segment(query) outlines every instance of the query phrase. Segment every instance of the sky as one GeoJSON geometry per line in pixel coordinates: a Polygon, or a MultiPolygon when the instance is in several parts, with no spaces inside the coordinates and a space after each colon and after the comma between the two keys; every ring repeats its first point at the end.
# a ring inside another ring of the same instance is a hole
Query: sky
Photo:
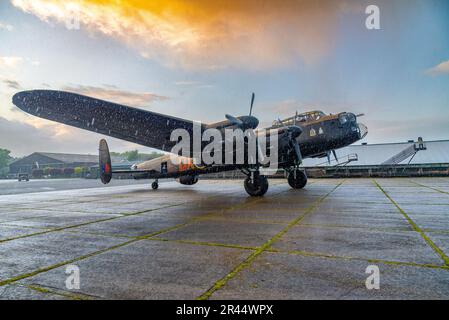
{"type": "MultiPolygon", "coordinates": [[[[362,142],[375,143],[404,141],[422,136],[426,140],[449,139],[449,2],[445,0],[324,0],[320,1],[292,0],[277,1],[249,0],[242,1],[216,0],[124,0],[0,0],[0,148],[7,148],[17,157],[37,151],[96,154],[101,136],[27,115],[11,103],[12,94],[22,90],[41,89],[65,90],[166,114],[207,123],[223,120],[226,113],[238,116],[248,114],[251,95],[255,91],[256,99],[253,113],[265,127],[275,119],[292,116],[297,111],[321,110],[327,113],[350,112],[366,114],[359,120],[368,126],[369,134],[362,142]],[[380,29],[367,29],[365,9],[369,4],[379,7],[380,29]]],[[[108,137],[111,150],[120,152],[135,149],[148,153],[150,149],[108,137]]]]}

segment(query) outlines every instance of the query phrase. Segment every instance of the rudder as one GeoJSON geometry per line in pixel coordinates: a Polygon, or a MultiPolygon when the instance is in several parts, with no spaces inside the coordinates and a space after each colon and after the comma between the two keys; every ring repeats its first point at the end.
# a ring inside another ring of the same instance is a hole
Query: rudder
{"type": "Polygon", "coordinates": [[[103,184],[107,184],[111,181],[112,177],[112,167],[110,154],[109,150],[108,145],[105,139],[101,139],[99,145],[99,163],[100,177],[103,184]]]}

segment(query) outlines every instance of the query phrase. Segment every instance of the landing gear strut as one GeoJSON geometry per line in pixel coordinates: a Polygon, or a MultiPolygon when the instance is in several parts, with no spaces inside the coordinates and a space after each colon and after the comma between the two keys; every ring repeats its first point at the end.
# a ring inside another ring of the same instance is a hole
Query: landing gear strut
{"type": "Polygon", "coordinates": [[[307,177],[305,173],[297,168],[294,168],[294,169],[288,172],[288,182],[290,186],[294,189],[301,189],[305,187],[307,183],[307,177]]]}
{"type": "Polygon", "coordinates": [[[263,196],[267,191],[269,186],[268,180],[266,176],[262,176],[259,171],[253,171],[248,174],[248,175],[244,182],[244,186],[246,191],[250,196],[257,197],[263,196]]]}
{"type": "Polygon", "coordinates": [[[157,190],[159,186],[158,181],[159,180],[157,180],[153,182],[151,186],[153,190],[157,190]]]}

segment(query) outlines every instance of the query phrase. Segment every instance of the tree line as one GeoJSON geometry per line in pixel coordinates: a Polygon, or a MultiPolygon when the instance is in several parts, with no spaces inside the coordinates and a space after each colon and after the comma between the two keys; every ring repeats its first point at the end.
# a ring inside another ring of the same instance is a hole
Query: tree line
{"type": "Polygon", "coordinates": [[[5,177],[9,170],[9,164],[15,159],[9,154],[11,153],[10,150],[0,148],[0,177],[5,177]]]}
{"type": "Polygon", "coordinates": [[[146,153],[141,153],[137,150],[133,150],[131,151],[127,151],[122,153],[112,152],[110,153],[112,157],[120,157],[127,160],[131,162],[138,161],[145,161],[153,159],[162,156],[163,154],[158,152],[146,153]]]}

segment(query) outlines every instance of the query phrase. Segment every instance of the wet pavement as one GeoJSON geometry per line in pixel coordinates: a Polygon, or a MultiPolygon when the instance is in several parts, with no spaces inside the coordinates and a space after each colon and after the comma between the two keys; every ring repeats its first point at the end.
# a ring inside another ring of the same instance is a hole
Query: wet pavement
{"type": "Polygon", "coordinates": [[[107,188],[98,188],[98,181],[79,180],[62,182],[34,181],[34,185],[14,182],[0,182],[0,299],[402,299],[449,299],[449,178],[397,178],[393,179],[312,179],[304,190],[291,190],[285,180],[270,180],[270,190],[264,198],[248,198],[241,181],[202,180],[196,186],[183,186],[173,182],[161,183],[159,191],[152,191],[147,180],[145,184],[128,181],[118,182],[107,188]],[[368,266],[378,266],[380,289],[367,290],[368,266]],[[68,288],[66,284],[73,266],[79,269],[80,289],[68,288]]]}
{"type": "Polygon", "coordinates": [[[91,179],[32,179],[27,182],[24,181],[20,182],[16,180],[0,180],[0,195],[8,195],[55,191],[80,189],[91,188],[97,188],[101,186],[106,187],[111,187],[125,185],[131,185],[148,183],[147,181],[123,180],[114,180],[108,185],[103,186],[99,180],[91,179]]]}

